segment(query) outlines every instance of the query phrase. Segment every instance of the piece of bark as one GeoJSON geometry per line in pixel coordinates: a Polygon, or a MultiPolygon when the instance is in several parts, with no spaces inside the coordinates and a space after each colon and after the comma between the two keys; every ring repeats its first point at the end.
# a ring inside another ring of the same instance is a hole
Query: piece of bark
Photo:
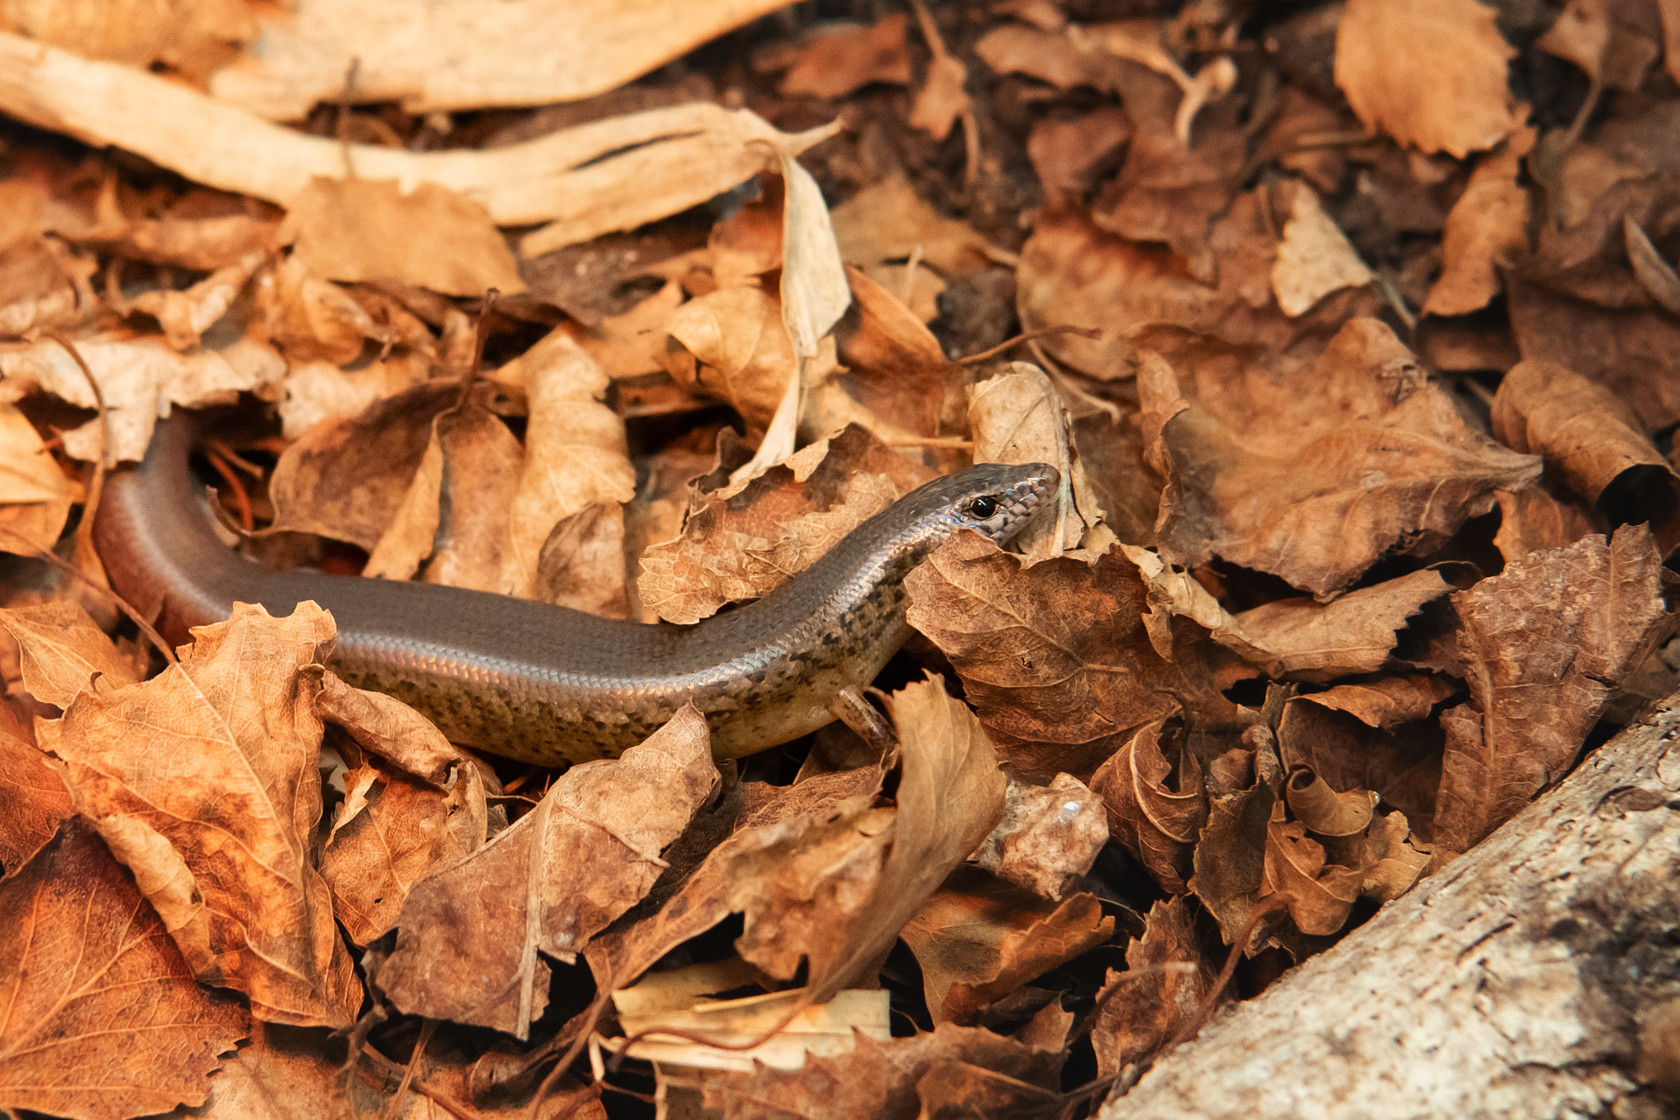
{"type": "Polygon", "coordinates": [[[1680,920],[1680,816],[1668,811],[1680,789],[1680,694],[1674,694],[1649,718],[1631,727],[1587,758],[1570,777],[1453,864],[1395,902],[1333,948],[1299,966],[1255,999],[1222,1014],[1193,1041],[1163,1057],[1129,1093],[1106,1104],[1100,1120],[1242,1115],[1250,1120],[1269,1118],[1458,1116],[1667,1115],[1674,1102],[1641,1085],[1638,1070],[1652,1068],[1661,1011],[1677,988],[1670,932],[1680,920]]]}

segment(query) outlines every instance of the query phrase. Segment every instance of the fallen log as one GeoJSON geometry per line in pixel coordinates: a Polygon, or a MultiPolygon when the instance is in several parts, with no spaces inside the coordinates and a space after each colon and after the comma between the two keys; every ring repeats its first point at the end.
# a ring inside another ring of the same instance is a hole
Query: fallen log
{"type": "Polygon", "coordinates": [[[1253,1000],[1227,1007],[1197,1037],[1163,1057],[1127,1092],[1106,1102],[1101,1120],[1241,1116],[1246,1119],[1569,1116],[1661,1117],[1680,1109],[1680,812],[1680,693],[1587,757],[1570,776],[1489,837],[1324,953],[1303,963],[1253,1000]]]}

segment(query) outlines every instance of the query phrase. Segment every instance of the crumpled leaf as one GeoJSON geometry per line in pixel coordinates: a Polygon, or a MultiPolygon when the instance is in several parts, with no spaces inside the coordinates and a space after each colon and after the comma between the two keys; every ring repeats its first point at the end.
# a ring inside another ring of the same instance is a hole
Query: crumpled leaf
{"type": "Polygon", "coordinates": [[[480,847],[486,840],[490,817],[484,780],[475,761],[449,743],[425,718],[392,697],[353,688],[325,672],[315,708],[324,720],[340,725],[369,754],[344,776],[345,796],[336,808],[332,827],[321,851],[321,872],[333,894],[336,915],[354,944],[364,946],[394,926],[413,884],[480,847]]]}
{"type": "MultiPolygon", "coordinates": [[[[529,404],[523,463],[508,513],[508,542],[503,554],[498,592],[530,597],[535,594],[541,548],[559,523],[589,507],[616,509],[635,495],[635,471],[628,457],[624,420],[600,400],[607,388],[607,375],[565,331],[555,331],[517,359],[512,370],[505,367],[498,376],[516,375],[524,384],[529,404]]],[[[615,527],[611,519],[599,523],[595,533],[611,537],[615,527]]],[[[622,595],[624,566],[621,558],[616,570],[616,590],[622,595]]],[[[621,513],[615,530],[622,539],[621,513]]],[[[610,597],[615,588],[602,589],[610,597]]]]}
{"type": "Polygon", "coordinates": [[[1379,799],[1377,794],[1368,790],[1354,789],[1338,792],[1309,768],[1303,767],[1290,774],[1285,786],[1285,801],[1291,815],[1315,836],[1339,838],[1361,834],[1370,826],[1379,799]]]}
{"type": "Polygon", "coordinates": [[[1236,564],[1271,572],[1324,600],[1345,588],[1387,552],[1442,541],[1469,518],[1492,507],[1494,490],[1518,488],[1538,476],[1540,462],[1500,447],[1466,424],[1450,399],[1428,377],[1388,327],[1375,320],[1351,319],[1319,358],[1306,366],[1202,363],[1180,371],[1177,384],[1186,406],[1167,413],[1158,438],[1168,477],[1157,528],[1163,557],[1190,568],[1218,555],[1236,564]]]}
{"type": "Polygon", "coordinates": [[[1268,825],[1265,858],[1265,893],[1281,895],[1298,930],[1309,936],[1327,936],[1338,932],[1345,923],[1355,900],[1365,894],[1380,902],[1397,897],[1412,885],[1428,863],[1430,853],[1416,849],[1407,841],[1408,827],[1403,814],[1395,813],[1369,819],[1369,832],[1358,836],[1359,843],[1342,845],[1337,857],[1347,863],[1329,861],[1328,843],[1312,837],[1304,821],[1286,821],[1282,803],[1274,805],[1268,825]]]}
{"type": "Polygon", "coordinates": [[[570,962],[589,939],[644,896],[664,868],[660,855],[682,832],[718,782],[704,718],[690,706],[643,743],[617,758],[576,765],[554,783],[535,809],[483,847],[411,889],[399,917],[396,946],[378,975],[379,986],[406,1013],[493,1027],[523,1039],[546,1006],[550,971],[537,952],[570,962]]]}
{"type": "Polygon", "coordinates": [[[1193,1021],[1214,981],[1214,970],[1198,946],[1192,911],[1186,898],[1177,896],[1153,903],[1144,920],[1144,933],[1126,946],[1127,971],[1109,970],[1098,998],[1098,1009],[1091,1036],[1100,1076],[1112,1076],[1155,1053],[1193,1021]]]}
{"type": "Polygon", "coordinates": [[[1175,660],[1165,661],[1151,645],[1141,616],[1148,606],[1148,592],[1135,566],[1112,549],[1090,564],[1065,556],[1028,567],[979,535],[961,534],[938,549],[906,579],[909,621],[949,657],[1003,758],[1024,775],[1088,774],[1121,747],[1136,729],[1181,710],[1215,725],[1235,718],[1235,707],[1220,693],[1220,658],[1231,656],[1208,644],[1192,622],[1173,622],[1175,660]]]}
{"type": "Polygon", "coordinates": [[[941,677],[910,683],[891,695],[888,706],[900,739],[901,771],[891,845],[868,905],[850,917],[837,940],[839,952],[822,959],[812,956],[806,999],[818,1003],[852,982],[888,950],[907,920],[938,887],[948,873],[976,849],[1003,816],[1006,784],[993,746],[980,722],[962,702],[947,695],[941,677]]]}
{"type": "MultiPolygon", "coordinates": [[[[187,406],[219,402],[240,391],[263,392],[272,388],[284,372],[284,363],[269,345],[243,336],[221,348],[204,347],[182,355],[158,338],[78,339],[76,347],[100,386],[110,425],[110,445],[106,449],[108,463],[141,459],[156,419],[170,404],[187,406]]],[[[93,410],[97,404],[85,377],[68,352],[54,340],[43,339],[0,354],[0,401],[14,401],[34,392],[47,393],[80,408],[93,410]]],[[[92,462],[106,441],[97,418],[64,433],[64,450],[74,458],[92,462]]]]}
{"type": "Polygon", "coordinates": [[[1481,309],[1503,290],[1498,269],[1513,263],[1528,250],[1529,195],[1518,182],[1519,162],[1528,145],[1513,141],[1477,163],[1464,190],[1449,212],[1442,238],[1443,272],[1431,287],[1422,310],[1431,315],[1464,315],[1481,309]]]}
{"type": "Polygon", "coordinates": [[[1176,767],[1163,753],[1160,741],[1165,719],[1156,719],[1143,727],[1092,775],[1091,786],[1107,806],[1111,833],[1116,841],[1135,855],[1169,893],[1184,893],[1192,848],[1207,818],[1208,802],[1199,765],[1193,755],[1182,753],[1176,767]],[[1175,790],[1167,784],[1176,769],[1175,790]]]}
{"type": "Polygon", "coordinates": [[[1614,513],[1618,520],[1650,522],[1660,550],[1666,553],[1680,542],[1680,477],[1656,449],[1634,409],[1603,386],[1558,364],[1530,359],[1519,363],[1504,374],[1494,400],[1491,419],[1494,435],[1515,450],[1540,454],[1572,491],[1614,513]]]}
{"type": "Polygon", "coordinates": [[[1437,842],[1448,851],[1461,853],[1519,811],[1538,791],[1561,776],[1573,762],[1616,685],[1674,629],[1675,620],[1663,601],[1660,557],[1645,526],[1624,526],[1608,541],[1595,534],[1567,547],[1531,554],[1453,598],[1462,625],[1459,640],[1473,707],[1457,711],[1448,729],[1436,823],[1437,842]]]}
{"type": "Polygon", "coordinates": [[[1378,0],[1350,0],[1336,26],[1335,81],[1368,129],[1381,129],[1403,145],[1412,145],[1427,153],[1443,151],[1461,159],[1473,151],[1492,148],[1524,122],[1528,108],[1512,98],[1507,85],[1507,62],[1517,53],[1501,36],[1495,24],[1496,10],[1472,0],[1417,0],[1402,6],[1378,0]]]}
{"type": "Polygon", "coordinates": [[[313,865],[312,844],[321,806],[317,753],[323,729],[312,707],[318,679],[303,669],[326,660],[335,634],[328,614],[307,602],[285,619],[273,619],[259,607],[238,604],[230,621],[195,629],[196,643],[182,650],[180,664],[143,684],[85,690],[72,701],[61,719],[37,723],[41,746],[65,762],[64,778],[78,812],[90,820],[134,877],[200,980],[246,993],[255,1016],[270,1022],[341,1027],[354,1021],[363,994],[335,925],[328,889],[313,865]]]}
{"type": "Polygon", "coordinates": [[[1286,703],[1276,731],[1282,764],[1293,772],[1309,770],[1336,792],[1370,791],[1405,814],[1414,834],[1427,841],[1434,838],[1433,822],[1441,771],[1441,737],[1431,712],[1458,690],[1443,682],[1437,687],[1447,695],[1433,701],[1431,693],[1419,688],[1404,705],[1373,711],[1359,707],[1376,687],[1352,685],[1291,699],[1286,703]],[[1374,726],[1369,719],[1389,719],[1389,726],[1374,726]],[[1351,700],[1346,710],[1336,705],[1351,700]]]}
{"type": "Polygon", "coordinates": [[[1082,891],[1054,905],[1028,896],[1018,889],[975,871],[954,874],[907,922],[901,935],[921,966],[927,1004],[936,1022],[971,1023],[985,1008],[1036,977],[1109,940],[1115,919],[1103,915],[1096,896],[1082,891]]]}
{"type": "Polygon", "coordinates": [[[220,1056],[249,1031],[249,1015],[236,1001],[212,995],[199,986],[162,923],[90,827],[75,823],[0,885],[0,967],[0,1003],[8,1009],[0,1024],[0,1106],[95,1120],[120,1120],[203,1103],[220,1056]],[[121,1047],[110,1044],[113,1034],[125,1039],[121,1047]]]}

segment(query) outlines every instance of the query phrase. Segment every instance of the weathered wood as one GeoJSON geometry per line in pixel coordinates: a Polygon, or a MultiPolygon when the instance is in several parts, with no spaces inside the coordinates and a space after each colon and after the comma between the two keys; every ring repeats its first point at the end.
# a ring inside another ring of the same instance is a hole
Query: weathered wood
{"type": "Polygon", "coordinates": [[[1108,1101],[1101,1120],[1238,1116],[1248,1119],[1614,1116],[1619,1120],[1674,1115],[1680,1103],[1640,1079],[1674,1082],[1680,1055],[1680,794],[1680,698],[1679,694],[1588,757],[1571,776],[1480,844],[1323,954],[1302,964],[1258,997],[1223,1011],[1198,1037],[1161,1059],[1128,1094],[1108,1101]]]}

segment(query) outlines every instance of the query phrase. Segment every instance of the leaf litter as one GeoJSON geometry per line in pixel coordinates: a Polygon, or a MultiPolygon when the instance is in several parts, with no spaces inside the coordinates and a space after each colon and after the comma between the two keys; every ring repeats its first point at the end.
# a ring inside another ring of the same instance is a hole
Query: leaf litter
{"type": "Polygon", "coordinates": [[[1170,15],[1092,19],[1083,4],[853,4],[834,22],[777,3],[448,5],[435,11],[303,0],[286,23],[246,0],[199,0],[168,21],[23,5],[0,33],[0,550],[10,554],[0,586],[0,1108],[101,1120],[144,1115],[642,1115],[636,1095],[725,1116],[1076,1116],[1129,1085],[1219,1003],[1253,993],[1500,827],[1620,723],[1680,684],[1669,568],[1680,539],[1679,248],[1670,11],[1625,19],[1588,4],[1500,13],[1473,0],[1293,6],[1185,5],[1170,15]],[[646,621],[691,622],[769,592],[916,484],[976,461],[1053,463],[1066,481],[1055,512],[1011,554],[966,534],[939,548],[906,582],[914,640],[878,683],[900,746],[883,758],[838,726],[775,751],[717,765],[692,711],[621,756],[557,772],[464,752],[406,706],[332,675],[333,619],[310,605],[281,620],[253,607],[189,635],[166,666],[115,613],[91,553],[52,567],[97,498],[102,470],[140,458],[161,415],[215,404],[210,459],[243,548],[266,562],[473,587],[646,621]]]}

